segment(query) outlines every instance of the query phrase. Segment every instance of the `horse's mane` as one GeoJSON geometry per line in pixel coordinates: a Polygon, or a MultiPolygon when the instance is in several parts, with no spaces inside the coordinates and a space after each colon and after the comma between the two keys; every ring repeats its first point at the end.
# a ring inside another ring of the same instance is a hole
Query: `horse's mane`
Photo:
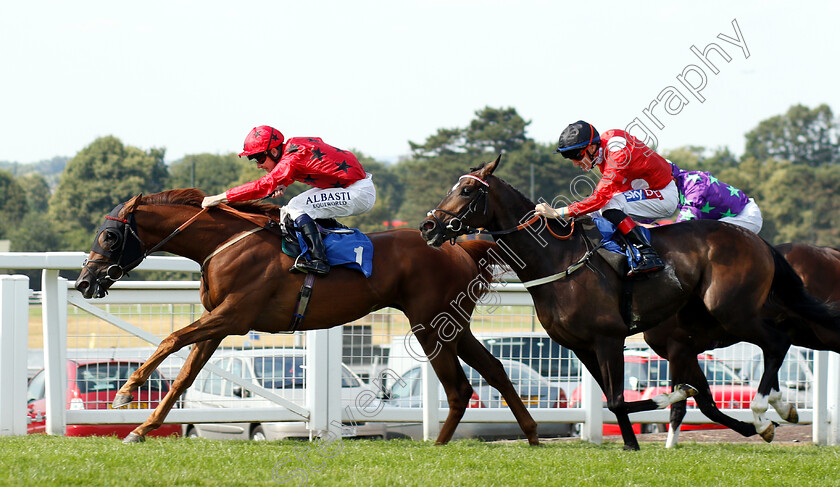
{"type": "MultiPolygon", "coordinates": [[[[183,189],[176,189],[148,195],[142,198],[142,204],[155,205],[182,205],[196,207],[200,208],[202,201],[206,195],[200,190],[196,188],[185,188],[183,189]]],[[[271,211],[276,211],[278,206],[267,203],[254,201],[252,202],[238,202],[228,204],[232,207],[243,212],[268,215],[271,211]]]]}
{"type": "Polygon", "coordinates": [[[200,190],[196,188],[185,188],[183,189],[176,189],[148,195],[141,199],[142,204],[153,205],[184,205],[188,206],[201,207],[201,202],[206,195],[200,190]]]}

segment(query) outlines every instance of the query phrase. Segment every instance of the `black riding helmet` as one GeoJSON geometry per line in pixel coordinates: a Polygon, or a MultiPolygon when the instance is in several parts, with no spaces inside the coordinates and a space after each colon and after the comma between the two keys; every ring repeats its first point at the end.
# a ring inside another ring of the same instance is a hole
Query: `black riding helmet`
{"type": "Polygon", "coordinates": [[[580,160],[585,148],[591,144],[600,142],[600,137],[598,131],[590,124],[584,121],[580,120],[567,126],[560,135],[558,143],[558,147],[555,152],[567,159],[580,160]]]}

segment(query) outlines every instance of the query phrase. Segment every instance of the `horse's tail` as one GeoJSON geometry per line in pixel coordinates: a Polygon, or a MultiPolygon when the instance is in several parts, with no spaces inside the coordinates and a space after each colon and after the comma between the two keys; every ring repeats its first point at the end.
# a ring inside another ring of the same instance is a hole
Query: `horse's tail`
{"type": "Polygon", "coordinates": [[[482,296],[490,290],[488,286],[493,280],[493,274],[492,263],[499,259],[494,259],[487,253],[492,249],[496,249],[497,245],[494,242],[482,240],[465,240],[456,242],[456,244],[466,251],[475,263],[479,271],[476,277],[480,276],[482,284],[479,296],[482,296]]]}
{"type": "Polygon", "coordinates": [[[825,303],[809,293],[806,289],[802,280],[782,254],[768,243],[767,245],[770,249],[773,255],[775,270],[771,288],[772,295],[787,308],[807,320],[824,327],[835,330],[840,329],[840,310],[836,305],[825,303]]]}

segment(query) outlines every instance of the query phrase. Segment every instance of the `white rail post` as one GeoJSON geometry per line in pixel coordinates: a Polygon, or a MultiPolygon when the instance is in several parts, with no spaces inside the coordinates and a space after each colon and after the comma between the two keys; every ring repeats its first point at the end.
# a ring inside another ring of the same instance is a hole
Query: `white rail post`
{"type": "Polygon", "coordinates": [[[341,386],[341,373],[342,339],[341,326],[323,330],[306,331],[307,351],[307,406],[310,412],[308,427],[310,431],[310,437],[329,434],[332,440],[341,438],[342,431],[341,414],[342,405],[341,386]]]}
{"type": "Polygon", "coordinates": [[[813,395],[812,442],[817,445],[828,445],[829,427],[828,400],[827,388],[828,386],[828,352],[824,351],[815,351],[813,377],[814,375],[813,395]]]}
{"type": "Polygon", "coordinates": [[[27,435],[27,361],[28,339],[28,310],[29,278],[21,275],[1,275],[0,280],[0,392],[0,435],[27,435]]]}
{"type": "Polygon", "coordinates": [[[833,352],[825,352],[828,354],[827,393],[827,408],[830,425],[828,437],[828,445],[840,445],[840,354],[833,352]]]}
{"type": "Polygon", "coordinates": [[[581,405],[585,413],[585,421],[582,426],[581,431],[581,439],[600,445],[603,440],[603,408],[602,391],[594,378],[588,370],[584,368],[581,387],[582,391],[581,405]]]}
{"type": "Polygon", "coordinates": [[[59,278],[57,269],[43,269],[42,274],[42,312],[44,340],[44,355],[46,379],[46,403],[45,407],[46,421],[46,433],[52,435],[66,435],[66,390],[67,306],[67,288],[65,279],[59,278]]]}
{"type": "Polygon", "coordinates": [[[439,388],[439,380],[431,364],[431,360],[426,360],[421,363],[422,388],[423,426],[423,437],[424,441],[433,440],[437,438],[440,429],[439,410],[440,405],[439,388]]]}

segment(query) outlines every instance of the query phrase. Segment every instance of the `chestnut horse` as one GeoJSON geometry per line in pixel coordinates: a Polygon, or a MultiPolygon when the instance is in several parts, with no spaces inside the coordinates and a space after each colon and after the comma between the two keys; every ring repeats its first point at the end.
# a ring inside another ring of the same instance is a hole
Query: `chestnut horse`
{"type": "MultiPolygon", "coordinates": [[[[177,399],[191,383],[225,336],[247,334],[250,330],[279,333],[288,329],[305,276],[288,272],[294,260],[281,251],[281,236],[269,231],[259,231],[255,219],[268,223],[268,212],[277,213],[277,206],[259,203],[201,209],[202,192],[191,188],[134,197],[114,209],[96,235],[93,248],[74,287],[86,298],[103,297],[112,283],[141,262],[153,250],[162,250],[188,258],[202,265],[201,300],[206,312],[196,321],[167,336],[151,356],[119,390],[112,407],[127,406],[133,399],[132,392],[142,385],[165,358],[186,345],[195,344],[169,392],[143,424],[134,429],[124,442],[142,441],[148,432],[160,426],[177,399]]],[[[401,229],[369,235],[374,247],[372,275],[368,278],[358,271],[336,266],[326,277],[316,277],[308,309],[300,330],[325,329],[358,319],[377,309],[392,307],[404,312],[444,388],[450,409],[436,444],[448,443],[468,404],[473,390],[457,358],[461,358],[503,394],[530,444],[538,444],[536,425],[499,362],[469,331],[469,317],[476,302],[463,298],[466,292],[476,296],[476,285],[485,286],[491,269],[483,264],[490,242],[471,241],[443,250],[429,248],[416,230],[401,229]],[[458,326],[434,326],[442,312],[458,326]],[[457,314],[447,307],[453,302],[461,303],[457,314]]]]}
{"type": "MultiPolygon", "coordinates": [[[[709,319],[723,327],[728,333],[761,346],[765,356],[765,373],[758,390],[766,396],[772,388],[788,347],[785,333],[764,323],[759,314],[771,290],[781,298],[785,312],[800,314],[816,321],[834,324],[835,316],[805,291],[801,281],[780,254],[750,231],[715,221],[695,221],[651,229],[653,245],[667,266],[664,270],[633,282],[632,298],[626,299],[624,279],[595,253],[579,228],[535,217],[533,202],[493,174],[502,157],[483,165],[462,177],[419,227],[428,244],[440,247],[447,239],[482,228],[496,237],[497,244],[508,251],[499,253],[528,288],[535,304],[538,319],[552,339],[573,350],[601,387],[621,429],[625,449],[637,450],[639,446],[627,414],[666,407],[689,396],[685,386],[650,400],[625,402],[623,396],[623,347],[626,336],[651,328],[677,313],[681,330],[704,330],[709,319]]],[[[775,426],[760,411],[756,411],[756,430],[766,434],[775,426]]]]}
{"type": "MultiPolygon", "coordinates": [[[[679,324],[673,319],[646,332],[645,339],[660,356],[669,359],[673,383],[689,382],[700,391],[694,398],[698,406],[707,417],[745,436],[756,435],[754,424],[737,420],[719,411],[713,399],[705,376],[696,361],[686,360],[695,354],[714,348],[723,347],[741,341],[723,330],[710,328],[703,335],[696,333],[690,336],[675,331],[679,324]]],[[[840,303],[840,252],[832,248],[821,247],[800,243],[787,243],[776,247],[799,275],[809,293],[825,302],[835,304],[840,303]]],[[[827,327],[793,316],[788,316],[770,299],[762,313],[769,324],[785,332],[791,344],[819,350],[829,350],[840,353],[840,329],[827,327]]],[[[798,418],[795,408],[782,400],[780,391],[776,387],[767,398],[759,398],[753,404],[761,404],[766,401],[776,409],[782,419],[795,423],[798,418]]],[[[685,400],[672,405],[667,446],[672,448],[678,441],[679,429],[686,412],[685,400]]]]}

